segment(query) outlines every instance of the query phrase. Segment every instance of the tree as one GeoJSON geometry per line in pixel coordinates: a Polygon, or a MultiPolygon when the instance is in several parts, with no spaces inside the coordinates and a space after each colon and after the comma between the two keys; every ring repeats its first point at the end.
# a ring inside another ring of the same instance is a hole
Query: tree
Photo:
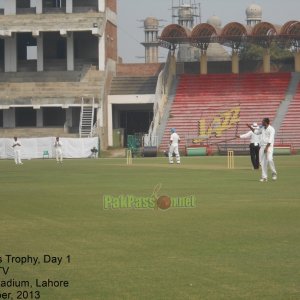
{"type": "MultiPolygon", "coordinates": [[[[241,60],[262,60],[264,51],[264,48],[258,45],[254,44],[246,44],[245,46],[241,48],[240,55],[241,60]]],[[[285,60],[293,58],[293,53],[290,51],[286,49],[279,47],[277,43],[273,42],[271,45],[270,50],[271,60],[285,60]]]]}

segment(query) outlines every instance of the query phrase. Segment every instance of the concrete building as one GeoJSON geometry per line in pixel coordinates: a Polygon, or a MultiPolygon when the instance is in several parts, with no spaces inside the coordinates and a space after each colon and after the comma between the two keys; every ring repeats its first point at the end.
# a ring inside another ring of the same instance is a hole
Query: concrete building
{"type": "Polygon", "coordinates": [[[85,134],[89,134],[93,126],[100,127],[105,127],[105,116],[102,111],[105,106],[105,87],[108,83],[110,71],[114,72],[117,59],[117,19],[116,0],[3,0],[0,10],[0,129],[4,136],[13,134],[28,136],[28,127],[32,131],[32,135],[44,135],[52,129],[59,134],[79,134],[82,123],[84,107],[92,112],[85,134]]]}

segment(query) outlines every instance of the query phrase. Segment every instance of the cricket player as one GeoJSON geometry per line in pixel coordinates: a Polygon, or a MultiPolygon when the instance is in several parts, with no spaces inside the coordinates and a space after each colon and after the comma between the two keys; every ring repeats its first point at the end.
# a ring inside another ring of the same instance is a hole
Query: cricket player
{"type": "MultiPolygon", "coordinates": [[[[254,171],[255,170],[259,169],[260,162],[259,158],[260,142],[260,135],[255,134],[255,133],[250,130],[250,131],[246,133],[241,135],[237,135],[237,138],[245,139],[250,138],[250,145],[249,143],[251,161],[253,166],[254,171]]],[[[257,123],[254,122],[251,127],[255,130],[259,128],[257,123]]]]}
{"type": "Polygon", "coordinates": [[[277,180],[277,173],[275,167],[275,165],[273,159],[273,153],[275,134],[275,129],[270,125],[270,121],[269,118],[264,118],[262,122],[262,126],[260,128],[256,129],[255,129],[251,126],[247,124],[247,125],[251,130],[253,132],[258,135],[261,135],[260,146],[261,146],[259,155],[260,157],[261,164],[262,170],[262,178],[259,180],[262,182],[266,182],[268,178],[268,165],[269,165],[272,172],[272,178],[273,180],[277,180]]]}
{"type": "Polygon", "coordinates": [[[14,141],[12,146],[14,150],[14,156],[15,164],[23,164],[21,160],[21,146],[22,146],[20,142],[21,141],[18,141],[17,137],[14,137],[14,141]]]}
{"type": "Polygon", "coordinates": [[[170,142],[169,153],[169,163],[172,164],[173,164],[173,154],[174,152],[176,156],[176,160],[177,164],[180,164],[180,156],[179,152],[178,147],[180,141],[180,137],[179,136],[176,132],[176,130],[177,129],[173,128],[171,130],[170,142]]]}
{"type": "Polygon", "coordinates": [[[62,163],[63,159],[62,148],[63,144],[62,143],[59,139],[59,137],[56,137],[55,143],[54,143],[56,158],[57,163],[62,163]]]}

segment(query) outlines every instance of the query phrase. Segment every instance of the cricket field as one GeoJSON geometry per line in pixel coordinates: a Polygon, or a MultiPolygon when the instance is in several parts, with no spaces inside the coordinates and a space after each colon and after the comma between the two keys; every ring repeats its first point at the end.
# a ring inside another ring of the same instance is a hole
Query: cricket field
{"type": "Polygon", "coordinates": [[[235,157],[235,169],[228,170],[226,157],[183,157],[181,165],[169,165],[166,158],[135,158],[132,165],[126,165],[126,159],[104,159],[64,160],[63,164],[58,164],[52,159],[24,161],[24,165],[17,165],[11,160],[0,160],[0,298],[6,299],[123,300],[132,300],[257,299],[300,299],[300,156],[276,156],[275,161],[278,172],[278,181],[259,182],[261,172],[251,170],[249,157],[235,157]],[[155,207],[155,198],[166,195],[172,199],[171,207],[163,210],[155,207]]]}

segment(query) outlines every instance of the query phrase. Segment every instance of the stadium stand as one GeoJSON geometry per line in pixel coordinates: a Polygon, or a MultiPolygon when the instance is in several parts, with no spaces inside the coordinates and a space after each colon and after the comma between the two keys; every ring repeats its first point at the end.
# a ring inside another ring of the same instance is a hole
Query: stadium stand
{"type": "Polygon", "coordinates": [[[114,77],[112,83],[110,93],[110,95],[120,95],[141,94],[155,94],[156,85],[157,81],[157,77],[153,76],[137,77],[125,76],[123,77],[114,77]]]}
{"type": "Polygon", "coordinates": [[[288,113],[287,113],[279,131],[278,132],[277,137],[276,139],[278,143],[291,145],[293,149],[300,149],[300,134],[299,136],[300,128],[300,116],[299,118],[300,112],[300,85],[299,83],[296,94],[294,98],[289,107],[288,113]]]}
{"type": "Polygon", "coordinates": [[[25,105],[40,105],[60,103],[64,104],[73,103],[81,104],[81,97],[95,97],[96,99],[100,99],[103,86],[103,74],[92,67],[87,68],[89,69],[83,69],[82,72],[78,71],[69,72],[65,71],[39,72],[0,73],[0,96],[2,105],[22,104],[25,105]]]}
{"type": "MultiPolygon", "coordinates": [[[[64,128],[51,127],[45,128],[36,128],[33,127],[29,128],[15,128],[13,131],[14,135],[20,137],[20,138],[37,137],[37,138],[42,137],[56,136],[72,138],[77,138],[79,134],[75,133],[72,133],[66,132],[65,133],[64,128]]],[[[11,130],[9,129],[0,129],[1,138],[11,138],[11,130]]]]}
{"type": "MultiPolygon", "coordinates": [[[[175,127],[181,138],[180,150],[184,150],[186,146],[197,145],[210,145],[214,150],[218,150],[218,145],[222,145],[226,143],[232,144],[236,134],[240,134],[248,131],[245,123],[261,122],[262,118],[267,116],[273,121],[280,104],[285,98],[291,77],[291,73],[273,73],[269,74],[221,74],[199,75],[181,75],[175,99],[171,109],[164,136],[160,145],[160,150],[166,150],[168,146],[168,142],[170,134],[170,128],[175,127]],[[199,129],[201,123],[202,130],[199,129]]],[[[233,144],[247,144],[248,141],[236,139],[233,144]]]]}

